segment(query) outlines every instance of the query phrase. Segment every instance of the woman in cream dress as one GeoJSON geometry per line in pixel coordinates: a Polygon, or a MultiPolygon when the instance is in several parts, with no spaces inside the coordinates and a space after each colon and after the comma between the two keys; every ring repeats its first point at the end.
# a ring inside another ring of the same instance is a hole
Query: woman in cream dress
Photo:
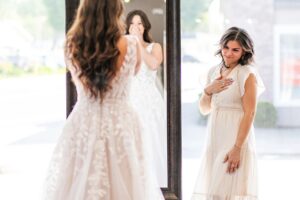
{"type": "Polygon", "coordinates": [[[222,63],[218,66],[212,68],[208,74],[207,86],[205,88],[200,100],[200,111],[204,114],[210,113],[208,128],[208,136],[199,174],[192,198],[192,200],[257,200],[257,167],[255,149],[253,123],[256,108],[257,98],[264,88],[260,77],[252,64],[254,55],[253,42],[245,30],[236,27],[232,27],[225,32],[220,41],[220,50],[216,53],[222,57],[222,63]]]}

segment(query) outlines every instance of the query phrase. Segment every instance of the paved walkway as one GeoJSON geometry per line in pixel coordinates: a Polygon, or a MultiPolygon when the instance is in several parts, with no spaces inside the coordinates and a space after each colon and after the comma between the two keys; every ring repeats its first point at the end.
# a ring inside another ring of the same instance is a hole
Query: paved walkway
{"type": "Polygon", "coordinates": [[[1,93],[0,104],[0,195],[0,200],[41,200],[40,194],[44,178],[54,144],[60,134],[65,118],[65,75],[55,75],[47,76],[32,77],[12,78],[4,80],[0,80],[0,89],[1,93]]]}

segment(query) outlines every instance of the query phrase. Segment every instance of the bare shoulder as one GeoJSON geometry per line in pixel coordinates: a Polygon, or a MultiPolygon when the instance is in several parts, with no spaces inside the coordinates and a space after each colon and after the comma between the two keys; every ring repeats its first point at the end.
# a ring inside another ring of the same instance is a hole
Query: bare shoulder
{"type": "Polygon", "coordinates": [[[162,46],[158,43],[153,43],[152,51],[157,51],[155,52],[159,51],[162,51],[162,46]]]}
{"type": "Polygon", "coordinates": [[[161,44],[159,43],[154,42],[153,44],[153,48],[162,48],[161,44]]]}
{"type": "Polygon", "coordinates": [[[128,43],[127,38],[125,36],[121,36],[121,37],[118,42],[117,44],[119,51],[120,49],[121,54],[127,53],[126,52],[126,51],[128,43]]]}
{"type": "Polygon", "coordinates": [[[128,37],[124,36],[121,36],[118,42],[118,44],[122,45],[126,45],[128,40],[128,37]]]}
{"type": "Polygon", "coordinates": [[[128,42],[125,36],[121,36],[121,37],[117,43],[117,47],[120,53],[117,60],[117,65],[119,68],[122,64],[125,58],[125,56],[127,53],[127,48],[128,42]]]}

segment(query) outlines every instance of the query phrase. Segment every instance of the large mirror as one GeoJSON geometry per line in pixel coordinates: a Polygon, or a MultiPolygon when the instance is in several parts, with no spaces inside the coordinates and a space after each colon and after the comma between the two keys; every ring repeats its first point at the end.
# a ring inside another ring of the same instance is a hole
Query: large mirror
{"type": "MultiPolygon", "coordinates": [[[[180,135],[181,131],[180,108],[180,39],[179,0],[174,1],[158,0],[149,1],[145,0],[124,0],[125,10],[124,20],[127,21],[127,27],[126,34],[141,35],[142,44],[146,52],[157,57],[161,57],[159,65],[154,69],[149,70],[147,64],[147,60],[143,61],[141,68],[134,81],[133,79],[132,101],[141,118],[145,120],[144,126],[145,140],[151,152],[149,155],[150,159],[154,164],[153,170],[166,199],[181,199],[181,140],[180,135]],[[142,32],[149,32],[149,38],[145,38],[145,34],[141,34],[141,28],[138,26],[142,26],[142,32]],[[151,25],[151,29],[149,31],[149,25],[151,25]]],[[[68,73],[67,78],[67,114],[69,114],[76,101],[76,92],[68,73]]],[[[66,17],[67,29],[71,23],[79,1],[77,0],[66,0],[66,17]]]]}
{"type": "Polygon", "coordinates": [[[130,1],[132,0],[127,0],[125,3],[125,12],[126,34],[137,36],[142,46],[142,63],[140,71],[133,80],[132,87],[132,96],[131,101],[143,122],[143,126],[145,139],[145,143],[148,147],[149,151],[149,158],[153,164],[153,169],[158,182],[159,186],[164,188],[167,187],[167,147],[166,100],[167,94],[166,96],[165,80],[164,76],[166,72],[165,57],[165,33],[165,2],[161,0],[146,1],[140,0],[130,1]],[[153,64],[153,60],[158,63],[153,64]]]}

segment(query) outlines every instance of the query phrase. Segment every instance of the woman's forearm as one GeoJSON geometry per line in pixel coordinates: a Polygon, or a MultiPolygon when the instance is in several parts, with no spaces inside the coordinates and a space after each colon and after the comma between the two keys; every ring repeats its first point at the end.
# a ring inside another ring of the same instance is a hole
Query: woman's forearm
{"type": "Polygon", "coordinates": [[[250,74],[248,79],[246,80],[245,87],[245,93],[243,97],[242,98],[243,105],[244,115],[240,123],[240,125],[237,137],[235,142],[235,146],[241,148],[244,144],[248,136],[250,130],[253,123],[256,111],[256,106],[257,98],[256,100],[257,93],[256,84],[256,80],[254,75],[250,74]]]}
{"type": "Polygon", "coordinates": [[[200,98],[199,105],[199,109],[202,114],[205,115],[209,114],[211,110],[211,96],[207,95],[208,94],[203,93],[200,98]]]}
{"type": "Polygon", "coordinates": [[[161,63],[157,60],[154,56],[147,52],[145,48],[142,48],[142,57],[145,63],[149,68],[153,70],[157,70],[160,66],[161,63]]]}
{"type": "Polygon", "coordinates": [[[253,112],[250,112],[244,113],[244,115],[240,123],[238,134],[236,139],[235,146],[241,148],[245,142],[247,138],[253,122],[255,114],[254,110],[253,112]]]}
{"type": "Polygon", "coordinates": [[[143,59],[143,60],[148,67],[152,70],[157,70],[160,66],[162,62],[162,56],[161,47],[155,43],[152,48],[152,53],[149,53],[145,47],[143,46],[141,42],[139,43],[141,50],[141,55],[143,59]]]}

